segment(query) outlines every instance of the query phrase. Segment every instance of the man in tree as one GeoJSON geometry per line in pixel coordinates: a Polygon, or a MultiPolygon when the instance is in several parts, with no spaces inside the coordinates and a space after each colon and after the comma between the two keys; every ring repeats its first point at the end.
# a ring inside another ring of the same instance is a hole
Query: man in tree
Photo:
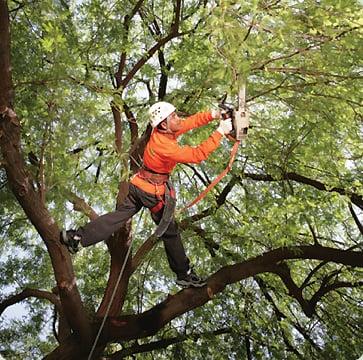
{"type": "Polygon", "coordinates": [[[175,197],[173,189],[169,180],[169,175],[178,163],[199,163],[207,158],[220,144],[222,136],[231,132],[232,128],[231,119],[221,120],[219,126],[206,140],[195,147],[189,146],[180,146],[177,142],[177,137],[190,130],[207,124],[216,118],[220,118],[220,113],[217,109],[210,112],[198,113],[183,120],[179,118],[173,105],[166,102],[159,102],[150,107],[149,113],[150,121],[153,131],[144,152],[143,166],[132,178],[129,185],[129,192],[125,200],[115,211],[101,216],[77,230],[62,231],[61,240],[72,254],[77,252],[80,244],[85,247],[95,244],[106,239],[122,227],[122,225],[143,207],[149,208],[153,221],[158,225],[156,235],[162,238],[170,267],[177,275],[177,284],[184,287],[203,287],[206,283],[195,274],[191,268],[183,246],[178,228],[174,218],[175,197]]]}

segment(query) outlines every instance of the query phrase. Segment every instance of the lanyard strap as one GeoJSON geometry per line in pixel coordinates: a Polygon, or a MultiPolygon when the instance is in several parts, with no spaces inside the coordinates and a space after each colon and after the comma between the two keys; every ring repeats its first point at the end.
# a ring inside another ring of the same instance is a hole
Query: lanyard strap
{"type": "Polygon", "coordinates": [[[211,182],[205,190],[201,193],[191,202],[184,207],[178,212],[181,212],[191,207],[197,203],[205,197],[209,191],[215,187],[218,182],[229,172],[235,159],[240,143],[240,141],[235,141],[230,154],[230,159],[228,164],[226,168],[211,182]]]}

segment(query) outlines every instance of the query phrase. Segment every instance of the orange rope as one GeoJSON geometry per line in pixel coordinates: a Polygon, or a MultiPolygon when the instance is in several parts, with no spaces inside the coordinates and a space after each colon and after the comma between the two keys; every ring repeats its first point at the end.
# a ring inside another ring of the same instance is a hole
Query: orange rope
{"type": "Polygon", "coordinates": [[[227,166],[223,171],[223,172],[218,175],[208,186],[205,190],[201,193],[191,202],[179,211],[181,212],[189,208],[197,203],[204,198],[209,191],[229,172],[235,159],[238,149],[240,142],[241,141],[235,141],[235,142],[232,149],[230,154],[230,158],[229,162],[227,166]]]}

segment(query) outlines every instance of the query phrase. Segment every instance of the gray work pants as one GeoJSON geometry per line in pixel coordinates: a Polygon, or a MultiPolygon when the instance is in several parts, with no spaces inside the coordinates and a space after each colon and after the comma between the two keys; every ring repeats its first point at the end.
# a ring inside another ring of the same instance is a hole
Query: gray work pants
{"type": "MultiPolygon", "coordinates": [[[[146,192],[130,183],[129,186],[129,192],[123,203],[114,211],[101,216],[77,230],[77,232],[82,238],[81,242],[82,246],[86,247],[107,239],[115,232],[119,230],[125,223],[129,219],[139,211],[143,207],[152,208],[161,200],[154,195],[146,192]]],[[[177,224],[173,218],[164,234],[160,237],[163,241],[170,267],[177,275],[184,275],[189,269],[189,260],[186,255],[181,239],[177,224]]],[[[159,211],[151,214],[153,221],[158,225],[161,219],[164,207],[159,211]]]]}

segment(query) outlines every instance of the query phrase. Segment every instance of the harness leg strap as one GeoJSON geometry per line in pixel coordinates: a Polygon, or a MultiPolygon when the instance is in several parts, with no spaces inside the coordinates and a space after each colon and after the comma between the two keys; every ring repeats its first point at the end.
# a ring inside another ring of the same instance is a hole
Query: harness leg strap
{"type": "Polygon", "coordinates": [[[175,191],[172,186],[172,185],[169,181],[165,183],[165,199],[164,203],[162,200],[156,205],[149,210],[154,213],[160,211],[164,207],[162,218],[155,231],[155,235],[160,238],[164,234],[168,227],[174,216],[175,209],[176,205],[176,200],[175,191]]]}

